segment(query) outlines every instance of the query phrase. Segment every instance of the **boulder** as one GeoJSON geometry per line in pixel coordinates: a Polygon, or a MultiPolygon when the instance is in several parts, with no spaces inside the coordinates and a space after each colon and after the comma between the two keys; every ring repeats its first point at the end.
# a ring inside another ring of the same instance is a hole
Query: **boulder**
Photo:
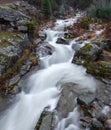
{"type": "Polygon", "coordinates": [[[85,44],[83,47],[78,50],[75,54],[72,62],[78,64],[84,65],[88,63],[96,61],[98,59],[99,59],[101,52],[102,54],[102,49],[97,46],[98,45],[89,44],[85,44]]]}
{"type": "Polygon", "coordinates": [[[68,113],[73,111],[75,105],[74,101],[77,95],[75,92],[75,86],[74,88],[75,84],[71,83],[66,83],[68,84],[65,84],[61,87],[63,88],[62,93],[59,100],[56,108],[58,117],[59,119],[60,120],[68,116],[68,113]]]}

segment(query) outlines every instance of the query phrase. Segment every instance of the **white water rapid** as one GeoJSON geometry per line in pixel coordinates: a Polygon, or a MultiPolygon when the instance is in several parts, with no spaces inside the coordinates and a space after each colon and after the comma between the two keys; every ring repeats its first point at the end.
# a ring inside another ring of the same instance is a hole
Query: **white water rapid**
{"type": "MultiPolygon", "coordinates": [[[[50,29],[45,30],[46,35],[47,33],[47,37],[46,41],[53,46],[55,50],[51,56],[41,57],[41,61],[42,60],[45,67],[45,68],[36,72],[29,78],[28,82],[28,86],[30,89],[29,93],[22,92],[16,96],[20,97],[19,98],[19,101],[18,101],[6,111],[4,113],[0,118],[0,130],[34,130],[34,128],[41,114],[45,107],[50,106],[51,111],[55,108],[60,95],[60,88],[62,84],[69,82],[73,82],[77,84],[78,85],[76,89],[74,90],[80,92],[89,91],[94,92],[95,90],[96,84],[94,78],[86,74],[86,69],[81,66],[78,66],[70,62],[75,51],[71,49],[71,44],[67,45],[56,44],[56,41],[58,37],[62,37],[64,33],[63,29],[67,26],[72,24],[76,21],[79,16],[78,14],[75,18],[64,20],[57,20],[56,25],[52,30],[50,29]]],[[[79,128],[77,129],[73,125],[68,129],[63,129],[66,130],[79,130],[79,128]]],[[[77,113],[74,118],[75,118],[75,122],[77,122],[76,117],[78,117],[77,113]]],[[[77,111],[77,107],[74,111],[75,114],[77,111]]]]}

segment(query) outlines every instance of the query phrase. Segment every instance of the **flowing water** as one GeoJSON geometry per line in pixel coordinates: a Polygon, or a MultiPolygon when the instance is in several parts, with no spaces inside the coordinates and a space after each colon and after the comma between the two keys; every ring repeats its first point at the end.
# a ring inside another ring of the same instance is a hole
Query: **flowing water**
{"type": "MultiPolygon", "coordinates": [[[[52,30],[50,29],[44,30],[44,31],[47,35],[46,41],[54,47],[54,51],[52,55],[51,56],[41,57],[41,60],[45,67],[45,68],[41,70],[36,72],[29,78],[27,87],[29,87],[29,93],[22,92],[16,96],[20,97],[19,98],[19,101],[18,101],[6,111],[4,113],[0,118],[0,130],[34,130],[34,128],[41,114],[45,107],[50,106],[50,111],[52,111],[56,106],[57,102],[59,98],[61,89],[60,90],[61,85],[68,82],[72,82],[77,84],[78,85],[75,89],[75,91],[83,92],[88,91],[94,92],[95,90],[96,84],[94,78],[86,74],[86,69],[81,66],[78,66],[74,64],[71,64],[71,60],[74,53],[74,49],[73,51],[71,47],[72,42],[68,45],[66,45],[56,44],[56,42],[58,37],[62,37],[64,34],[64,30],[63,32],[64,27],[65,27],[72,24],[76,21],[79,16],[78,14],[75,18],[71,19],[63,20],[59,20],[57,21],[55,26],[52,30]]],[[[66,120],[71,119],[73,119],[72,125],[70,125],[70,127],[66,129],[64,127],[60,129],[60,125],[65,123],[64,119],[59,125],[56,130],[79,130],[79,126],[77,124],[79,114],[77,106],[72,113],[76,116],[72,116],[71,112],[66,120]]]]}

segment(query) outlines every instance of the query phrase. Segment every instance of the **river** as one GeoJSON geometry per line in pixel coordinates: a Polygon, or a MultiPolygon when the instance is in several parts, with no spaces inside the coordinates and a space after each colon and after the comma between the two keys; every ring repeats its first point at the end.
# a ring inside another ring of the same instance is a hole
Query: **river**
{"type": "MultiPolygon", "coordinates": [[[[69,43],[69,45],[56,44],[58,37],[63,37],[64,33],[64,27],[71,25],[81,16],[78,14],[75,18],[71,18],[64,20],[57,20],[55,27],[52,29],[43,30],[47,35],[46,41],[51,45],[53,46],[54,50],[53,54],[51,56],[41,57],[40,59],[44,65],[44,68],[32,74],[28,80],[29,93],[25,93],[24,91],[17,95],[19,97],[19,101],[15,103],[7,110],[4,113],[0,118],[0,130],[34,130],[36,124],[41,114],[45,107],[50,106],[50,111],[53,111],[56,106],[58,100],[60,96],[61,89],[60,89],[62,84],[70,82],[77,84],[77,88],[75,88],[75,91],[84,92],[94,92],[96,88],[96,84],[95,79],[87,74],[86,75],[86,70],[84,67],[75,65],[71,63],[71,60],[74,54],[74,50],[72,48],[72,43],[77,44],[74,41],[69,43]]],[[[75,127],[71,127],[66,130],[77,130],[77,128],[75,127]]],[[[76,107],[73,112],[76,113],[76,107]]],[[[78,115],[74,117],[77,119],[78,115]]],[[[58,129],[59,130],[59,126],[58,129]]]]}

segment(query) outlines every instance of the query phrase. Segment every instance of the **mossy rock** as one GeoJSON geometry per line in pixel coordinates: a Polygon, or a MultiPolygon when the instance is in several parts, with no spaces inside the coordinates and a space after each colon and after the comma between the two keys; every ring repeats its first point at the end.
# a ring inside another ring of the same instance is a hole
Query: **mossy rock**
{"type": "Polygon", "coordinates": [[[97,45],[87,44],[89,43],[85,44],[86,45],[81,48],[80,47],[80,51],[79,49],[75,54],[72,62],[80,65],[85,65],[91,62],[92,62],[96,61],[99,57],[102,51],[97,45]]]}
{"type": "Polygon", "coordinates": [[[111,62],[100,61],[98,62],[92,63],[87,66],[87,72],[101,78],[104,78],[111,79],[111,62]]]}

